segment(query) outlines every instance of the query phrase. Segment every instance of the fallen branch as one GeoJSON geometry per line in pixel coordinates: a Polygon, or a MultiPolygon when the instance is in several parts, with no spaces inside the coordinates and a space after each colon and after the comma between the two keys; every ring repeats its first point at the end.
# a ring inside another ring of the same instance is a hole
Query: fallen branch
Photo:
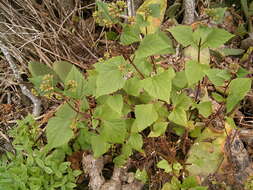
{"type": "Polygon", "coordinates": [[[29,89],[24,85],[22,84],[22,80],[20,76],[20,74],[13,59],[8,50],[3,44],[0,40],[0,48],[5,57],[11,68],[18,83],[21,89],[22,93],[26,96],[32,101],[33,105],[33,115],[36,117],[40,115],[41,109],[41,103],[40,99],[39,99],[31,93],[29,89]]]}
{"type": "Polygon", "coordinates": [[[104,165],[109,161],[102,157],[95,159],[91,154],[87,155],[84,152],[82,161],[83,167],[84,172],[89,175],[90,180],[89,185],[89,187],[93,190],[127,190],[132,189],[137,190],[141,190],[144,184],[134,178],[134,174],[129,172],[127,172],[127,170],[129,166],[119,168],[115,166],[113,172],[111,179],[106,181],[102,174],[102,169],[103,171],[104,165]]]}
{"type": "Polygon", "coordinates": [[[194,22],[195,18],[194,14],[195,12],[195,0],[183,0],[184,13],[183,24],[192,24],[194,22]]]}

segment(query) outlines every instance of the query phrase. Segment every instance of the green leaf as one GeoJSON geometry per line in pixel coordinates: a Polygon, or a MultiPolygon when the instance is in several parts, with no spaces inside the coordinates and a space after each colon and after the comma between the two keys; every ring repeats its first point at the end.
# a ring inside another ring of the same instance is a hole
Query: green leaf
{"type": "Polygon", "coordinates": [[[132,148],[128,143],[127,144],[123,144],[122,146],[121,153],[120,155],[113,159],[113,161],[116,165],[117,166],[119,167],[124,165],[132,154],[133,153],[132,148]]]}
{"type": "Polygon", "coordinates": [[[154,124],[150,133],[149,133],[148,137],[158,137],[164,134],[167,128],[168,124],[168,122],[158,122],[154,124]]]}
{"type": "Polygon", "coordinates": [[[181,182],[176,178],[178,177],[173,176],[170,183],[168,183],[168,182],[163,185],[162,190],[181,190],[181,182]]]}
{"type": "Polygon", "coordinates": [[[187,79],[185,73],[185,71],[179,71],[181,72],[176,72],[176,76],[173,78],[172,82],[173,86],[178,87],[176,88],[182,89],[186,87],[187,85],[187,79]]]}
{"type": "Polygon", "coordinates": [[[220,103],[225,101],[225,98],[221,95],[217,93],[213,92],[212,95],[212,96],[216,101],[220,103]]]}
{"type": "Polygon", "coordinates": [[[128,94],[134,96],[139,96],[141,88],[140,81],[138,78],[134,77],[129,79],[128,79],[125,84],[123,88],[126,92],[128,94]]]}
{"type": "MultiPolygon", "coordinates": [[[[174,108],[172,112],[168,115],[169,120],[178,125],[180,125],[186,127],[187,125],[187,118],[186,109],[187,111],[192,103],[192,102],[191,98],[184,93],[181,93],[179,96],[177,93],[173,93],[172,100],[174,108]]],[[[180,132],[178,133],[182,132],[181,128],[178,127],[174,129],[180,132]]]]}
{"type": "Polygon", "coordinates": [[[175,107],[177,108],[173,109],[173,111],[169,114],[168,119],[174,123],[182,126],[186,126],[187,124],[187,116],[185,110],[180,107],[175,107]]]}
{"type": "Polygon", "coordinates": [[[154,106],[159,116],[159,117],[158,121],[163,122],[161,121],[166,121],[167,119],[168,113],[169,113],[167,108],[164,103],[165,102],[157,101],[155,103],[154,101],[154,106]]]}
{"type": "Polygon", "coordinates": [[[202,42],[203,42],[201,46],[202,49],[207,47],[212,48],[217,48],[224,44],[225,43],[234,36],[230,33],[223,29],[215,28],[208,29],[213,30],[209,33],[208,31],[208,35],[204,42],[203,40],[202,42]]]}
{"type": "Polygon", "coordinates": [[[98,73],[94,70],[89,70],[87,71],[88,75],[88,79],[87,82],[85,86],[87,94],[85,95],[90,96],[94,96],[96,93],[96,82],[98,73]]]}
{"type": "Polygon", "coordinates": [[[230,75],[227,70],[215,69],[207,69],[209,70],[205,70],[204,72],[208,77],[211,82],[215,85],[218,86],[222,86],[224,83],[226,79],[227,81],[230,77],[230,75]]]}
{"type": "Polygon", "coordinates": [[[243,54],[243,53],[246,51],[242,49],[228,48],[222,48],[221,50],[217,50],[222,54],[220,55],[224,56],[239,55],[243,54]]]}
{"type": "Polygon", "coordinates": [[[230,127],[234,129],[238,129],[238,128],[235,123],[234,119],[230,117],[226,117],[226,122],[228,123],[230,127]]]}
{"type": "Polygon", "coordinates": [[[157,167],[165,170],[166,173],[172,172],[172,168],[170,164],[169,165],[168,161],[163,159],[164,160],[162,160],[157,163],[157,167]]]}
{"type": "Polygon", "coordinates": [[[74,135],[72,131],[71,126],[73,121],[67,118],[54,117],[50,119],[46,127],[46,134],[48,142],[48,144],[50,148],[54,148],[59,147],[68,143],[69,141],[74,135]]]}
{"type": "Polygon", "coordinates": [[[70,120],[74,118],[75,117],[77,113],[72,109],[68,103],[64,103],[56,113],[55,115],[58,117],[63,118],[61,119],[66,119],[70,120]]]}
{"type": "Polygon", "coordinates": [[[143,31],[143,28],[149,26],[149,22],[144,19],[143,15],[137,13],[136,16],[136,23],[140,28],[141,26],[143,31]]]}
{"type": "Polygon", "coordinates": [[[98,73],[97,79],[96,82],[96,97],[112,93],[124,87],[125,81],[123,73],[120,69],[121,69],[122,64],[126,63],[125,62],[124,58],[121,56],[117,56],[119,57],[114,57],[108,60],[103,63],[99,63],[95,64],[96,70],[98,73]]]}
{"type": "Polygon", "coordinates": [[[105,137],[104,138],[107,142],[114,143],[123,143],[126,137],[127,132],[126,128],[126,124],[124,120],[122,119],[117,119],[119,120],[103,121],[102,126],[103,126],[101,131],[100,134],[105,137]]]}
{"type": "Polygon", "coordinates": [[[141,181],[143,181],[141,182],[145,184],[147,182],[148,178],[148,176],[146,171],[144,168],[142,171],[138,169],[137,170],[135,174],[135,178],[141,181]]]}
{"type": "Polygon", "coordinates": [[[161,32],[155,32],[157,33],[146,35],[144,38],[141,42],[139,47],[135,53],[136,57],[139,59],[154,55],[158,55],[165,54],[174,53],[174,50],[173,50],[171,41],[165,33],[161,32]]]}
{"type": "Polygon", "coordinates": [[[111,109],[120,114],[121,114],[123,107],[123,99],[122,95],[118,94],[117,95],[109,96],[106,102],[111,109]]]}
{"type": "Polygon", "coordinates": [[[173,94],[172,98],[173,106],[176,108],[181,108],[185,110],[189,110],[188,109],[192,103],[192,102],[191,98],[184,93],[181,93],[179,96],[176,92],[176,94],[173,94]]]}
{"type": "Polygon", "coordinates": [[[177,162],[176,162],[172,164],[172,167],[176,174],[179,174],[180,170],[183,168],[181,164],[177,162]]]}
{"type": "Polygon", "coordinates": [[[103,136],[99,135],[93,135],[91,138],[91,142],[93,153],[95,158],[97,158],[101,156],[109,150],[110,146],[111,145],[107,143],[103,136]]]}
{"type": "Polygon", "coordinates": [[[193,32],[191,27],[189,26],[179,25],[169,29],[169,31],[173,36],[176,40],[176,41],[184,46],[186,46],[194,44],[193,37],[192,39],[193,32]]]}
{"type": "Polygon", "coordinates": [[[204,47],[203,46],[207,39],[210,34],[212,33],[213,29],[213,28],[202,25],[198,25],[197,30],[196,28],[193,34],[194,45],[197,49],[200,45],[200,47],[204,47]]]}
{"type": "Polygon", "coordinates": [[[186,63],[185,70],[186,77],[188,81],[188,85],[191,86],[194,84],[195,84],[201,80],[204,76],[205,75],[200,64],[198,62],[194,61],[189,61],[186,63]]]}
{"type": "Polygon", "coordinates": [[[158,116],[157,112],[154,107],[153,104],[143,104],[141,105],[136,105],[135,108],[135,113],[136,119],[135,121],[138,127],[139,132],[143,130],[154,123],[158,118],[158,116]]]}
{"type": "Polygon", "coordinates": [[[108,8],[108,4],[103,2],[99,0],[97,0],[96,3],[96,4],[98,7],[98,12],[99,10],[102,14],[102,18],[104,18],[113,22],[114,20],[110,15],[109,9],[108,8]]]}
{"type": "Polygon", "coordinates": [[[118,34],[117,33],[112,31],[108,31],[107,33],[106,31],[106,39],[110,41],[116,41],[118,38],[118,34]]]}
{"type": "Polygon", "coordinates": [[[49,167],[45,167],[43,168],[46,173],[48,174],[52,174],[53,172],[53,170],[49,167]]]}
{"type": "Polygon", "coordinates": [[[41,168],[44,168],[45,166],[44,162],[42,162],[44,161],[39,158],[35,158],[35,161],[37,165],[41,168]]]}
{"type": "Polygon", "coordinates": [[[228,93],[229,93],[227,98],[226,105],[227,113],[231,112],[236,105],[244,98],[247,93],[251,88],[251,79],[249,78],[238,78],[233,80],[232,80],[229,86],[228,93]]]}
{"type": "Polygon", "coordinates": [[[135,25],[125,25],[123,29],[123,31],[120,37],[120,42],[124,45],[129,45],[135,42],[141,41],[140,40],[140,29],[135,25]]]}
{"type": "Polygon", "coordinates": [[[112,108],[107,105],[108,104],[102,104],[104,105],[100,105],[95,108],[95,111],[93,117],[96,118],[100,119],[101,120],[112,120],[119,119],[121,118],[121,114],[118,113],[111,109],[112,108]]]}
{"type": "Polygon", "coordinates": [[[199,186],[198,185],[198,183],[196,177],[192,176],[187,176],[189,177],[185,178],[182,184],[182,188],[189,189],[193,187],[199,186]]]}
{"type": "Polygon", "coordinates": [[[53,63],[53,68],[56,73],[63,82],[64,82],[66,78],[68,75],[68,74],[71,70],[73,66],[73,65],[65,61],[57,61],[53,63]]]}
{"type": "Polygon", "coordinates": [[[36,62],[30,62],[29,61],[28,68],[31,73],[33,77],[46,75],[47,74],[51,74],[55,76],[55,72],[48,66],[42,63],[36,62]]]}
{"type": "Polygon", "coordinates": [[[218,7],[220,8],[216,8],[206,9],[205,11],[208,16],[210,16],[213,21],[217,24],[223,23],[222,22],[227,8],[226,7],[224,8],[218,7]]]}
{"type": "Polygon", "coordinates": [[[249,70],[247,70],[240,66],[240,68],[238,70],[236,74],[238,78],[243,78],[247,75],[250,74],[249,70]]]}
{"type": "Polygon", "coordinates": [[[83,74],[73,65],[67,76],[64,82],[66,88],[71,82],[72,82],[76,84],[76,86],[75,87],[68,90],[67,88],[64,92],[65,93],[69,96],[74,98],[81,99],[85,93],[86,92],[85,90],[86,80],[84,78],[83,74]]]}
{"type": "Polygon", "coordinates": [[[151,16],[155,17],[159,17],[160,15],[160,11],[161,9],[160,4],[150,4],[149,7],[151,14],[151,16]]]}
{"type": "Polygon", "coordinates": [[[210,101],[206,101],[204,102],[199,102],[201,103],[197,104],[197,108],[200,114],[207,118],[208,117],[212,114],[212,103],[210,101]]]}
{"type": "Polygon", "coordinates": [[[128,141],[129,145],[134,149],[140,152],[142,152],[143,140],[141,135],[137,133],[132,133],[129,138],[128,141]]]}
{"type": "MultiPolygon", "coordinates": [[[[135,66],[142,72],[143,75],[144,73],[144,76],[150,76],[150,75],[153,70],[152,65],[148,59],[149,58],[143,58],[139,59],[138,57],[135,57],[134,62],[135,66]]],[[[137,73],[135,68],[132,65],[132,72],[136,74],[138,77],[139,75],[139,73],[137,73]]]]}
{"type": "Polygon", "coordinates": [[[169,102],[171,89],[172,79],[175,75],[175,73],[173,69],[169,69],[169,70],[162,72],[162,73],[152,77],[145,79],[142,84],[143,84],[144,89],[152,96],[155,98],[166,101],[168,104],[169,102]]]}
{"type": "Polygon", "coordinates": [[[52,148],[59,147],[63,145],[68,143],[69,141],[74,135],[70,126],[75,123],[73,123],[77,113],[66,103],[65,102],[55,114],[56,116],[51,118],[48,123],[46,127],[46,134],[48,142],[49,147],[52,148]]]}

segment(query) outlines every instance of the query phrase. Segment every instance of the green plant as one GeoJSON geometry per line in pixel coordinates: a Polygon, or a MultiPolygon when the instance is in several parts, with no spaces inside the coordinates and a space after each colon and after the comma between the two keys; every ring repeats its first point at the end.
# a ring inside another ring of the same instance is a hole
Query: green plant
{"type": "Polygon", "coordinates": [[[175,176],[176,175],[178,176],[180,172],[181,168],[182,170],[182,166],[181,164],[177,162],[178,163],[169,164],[168,161],[163,159],[164,160],[162,160],[157,163],[157,167],[163,169],[165,169],[163,170],[167,173],[173,172],[175,176]]]}
{"type": "Polygon", "coordinates": [[[197,181],[195,177],[191,176],[188,176],[188,177],[184,179],[182,183],[175,177],[172,177],[172,179],[170,183],[165,183],[162,189],[163,190],[206,190],[209,188],[205,186],[199,186],[197,181]]]}
{"type": "Polygon", "coordinates": [[[38,136],[38,126],[32,117],[33,116],[28,116],[23,120],[18,122],[18,126],[11,131],[11,135],[14,139],[13,144],[14,149],[16,150],[15,154],[9,153],[1,157],[0,172],[0,189],[9,190],[44,190],[42,189],[49,190],[59,189],[64,190],[70,190],[76,188],[75,179],[82,172],[78,171],[73,171],[70,167],[70,163],[64,161],[65,155],[64,150],[58,149],[51,152],[48,152],[46,147],[42,147],[42,144],[36,140],[38,136]]]}
{"type": "MultiPolygon", "coordinates": [[[[88,77],[84,77],[76,67],[66,62],[55,62],[52,69],[43,64],[33,62],[28,65],[32,75],[31,80],[39,94],[52,98],[59,98],[63,100],[61,107],[49,121],[46,127],[46,133],[49,150],[67,145],[72,139],[76,148],[92,150],[93,155],[97,158],[108,152],[115,145],[121,144],[121,153],[114,158],[114,163],[119,166],[123,165],[133,153],[134,150],[144,153],[142,132],[149,133],[149,137],[156,137],[164,135],[167,127],[171,127],[179,137],[187,131],[194,137],[198,137],[201,133],[201,128],[197,127],[196,122],[203,122],[203,118],[210,121],[215,115],[212,106],[212,99],[220,102],[220,108],[226,107],[226,116],[230,116],[234,109],[250,89],[252,80],[248,78],[238,78],[227,70],[212,68],[203,56],[204,52],[209,56],[209,49],[217,49],[234,36],[223,29],[201,25],[194,29],[189,26],[178,25],[168,30],[179,44],[194,53],[190,60],[186,61],[184,70],[176,71],[170,65],[168,69],[157,63],[159,55],[173,54],[174,50],[171,40],[166,33],[158,30],[154,31],[146,30],[143,37],[141,33],[142,29],[150,24],[142,15],[137,15],[135,21],[128,24],[121,23],[122,31],[119,42],[125,45],[140,43],[132,56],[119,56],[100,61],[94,65],[95,69],[87,71],[88,77]],[[207,82],[215,87],[219,92],[210,96],[206,87],[207,82]],[[222,86],[225,90],[219,90],[222,86]],[[192,90],[193,94],[188,93],[192,90]]],[[[106,19],[111,19],[108,10],[109,5],[99,2],[100,12],[106,19]]],[[[148,5],[154,8],[156,17],[157,6],[148,5]]],[[[114,19],[110,26],[115,24],[114,19]]]]}

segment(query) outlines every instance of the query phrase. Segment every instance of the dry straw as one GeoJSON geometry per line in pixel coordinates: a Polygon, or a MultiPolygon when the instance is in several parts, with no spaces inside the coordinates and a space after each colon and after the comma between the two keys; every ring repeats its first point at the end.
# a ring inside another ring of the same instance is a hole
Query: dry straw
{"type": "Polygon", "coordinates": [[[40,61],[48,65],[55,61],[60,60],[68,61],[82,68],[85,68],[90,59],[97,59],[95,50],[96,43],[96,39],[94,39],[94,23],[92,18],[86,15],[94,9],[94,3],[88,1],[76,0],[0,0],[0,39],[8,49],[11,55],[26,68],[28,61],[40,61]]]}

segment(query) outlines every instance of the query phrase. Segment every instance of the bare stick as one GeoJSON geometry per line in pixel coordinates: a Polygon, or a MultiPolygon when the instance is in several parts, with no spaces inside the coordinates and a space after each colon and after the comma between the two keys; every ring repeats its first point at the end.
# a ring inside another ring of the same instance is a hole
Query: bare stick
{"type": "Polygon", "coordinates": [[[128,16],[130,17],[135,16],[135,11],[134,0],[127,0],[127,11],[128,9],[127,13],[128,11],[128,16]]]}
{"type": "Polygon", "coordinates": [[[130,166],[128,162],[125,167],[121,167],[119,168],[115,166],[114,167],[113,174],[111,178],[112,179],[107,180],[103,177],[102,172],[103,169],[108,160],[104,157],[102,157],[95,159],[92,155],[84,153],[83,155],[82,162],[83,168],[86,174],[88,174],[90,179],[89,185],[90,189],[95,190],[118,190],[120,189],[125,190],[132,189],[137,190],[141,190],[144,184],[138,180],[134,179],[134,175],[129,175],[131,174],[127,172],[128,167],[130,166]]]}
{"type": "Polygon", "coordinates": [[[183,24],[191,24],[193,23],[195,19],[194,15],[195,11],[195,0],[183,0],[184,13],[183,24]]]}
{"type": "Polygon", "coordinates": [[[21,89],[22,93],[26,96],[32,101],[33,105],[33,115],[36,117],[40,115],[41,109],[41,102],[37,97],[33,95],[27,87],[21,83],[22,81],[22,80],[20,76],[19,72],[13,59],[8,50],[3,44],[0,40],[0,48],[5,57],[11,68],[17,81],[18,82],[21,89]]]}

